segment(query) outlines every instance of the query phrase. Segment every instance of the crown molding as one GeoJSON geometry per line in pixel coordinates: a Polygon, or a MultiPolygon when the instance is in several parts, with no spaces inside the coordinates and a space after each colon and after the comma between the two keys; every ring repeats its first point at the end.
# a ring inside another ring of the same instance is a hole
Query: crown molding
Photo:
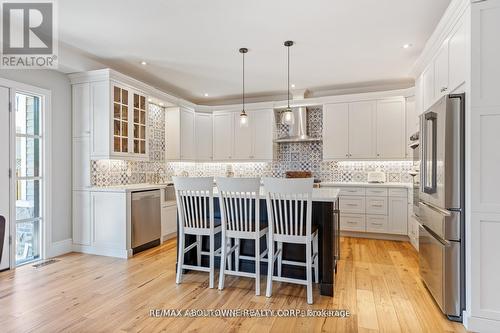
{"type": "Polygon", "coordinates": [[[471,5],[471,0],[452,0],[431,36],[426,43],[424,48],[421,54],[414,64],[410,72],[410,76],[414,78],[418,77],[423,71],[428,63],[430,63],[441,47],[444,41],[446,40],[453,30],[455,26],[462,16],[471,5]]]}

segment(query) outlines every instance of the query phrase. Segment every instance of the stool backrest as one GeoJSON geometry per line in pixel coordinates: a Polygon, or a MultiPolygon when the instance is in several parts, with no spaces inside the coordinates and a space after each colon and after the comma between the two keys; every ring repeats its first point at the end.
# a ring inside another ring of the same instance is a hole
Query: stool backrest
{"type": "Polygon", "coordinates": [[[296,179],[274,178],[263,178],[264,188],[266,192],[266,201],[270,231],[275,234],[289,236],[311,236],[312,200],[313,178],[296,179]]]}
{"type": "Polygon", "coordinates": [[[221,177],[216,179],[219,195],[219,199],[221,210],[223,228],[230,231],[243,232],[256,232],[260,231],[260,210],[259,206],[260,178],[223,178],[221,177]]]}
{"type": "Polygon", "coordinates": [[[174,184],[175,191],[177,202],[177,207],[179,219],[179,226],[182,228],[187,228],[208,229],[214,227],[213,184],[213,177],[172,177],[174,184]]]}

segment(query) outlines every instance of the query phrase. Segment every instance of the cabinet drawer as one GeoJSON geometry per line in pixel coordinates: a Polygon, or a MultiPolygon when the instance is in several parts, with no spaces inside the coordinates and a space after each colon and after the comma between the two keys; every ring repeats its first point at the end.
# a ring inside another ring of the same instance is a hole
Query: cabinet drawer
{"type": "Polygon", "coordinates": [[[341,230],[356,231],[365,231],[366,229],[366,224],[365,215],[357,214],[342,214],[341,212],[340,221],[340,226],[341,230]]]}
{"type": "Polygon", "coordinates": [[[388,189],[386,188],[367,188],[366,191],[366,195],[369,196],[387,196],[388,194],[388,189]]]}
{"type": "Polygon", "coordinates": [[[386,232],[388,227],[388,223],[387,216],[375,215],[367,215],[366,218],[366,231],[371,232],[386,232]]]}
{"type": "Polygon", "coordinates": [[[357,187],[341,187],[340,190],[340,196],[365,196],[365,188],[357,187]]]}
{"type": "Polygon", "coordinates": [[[389,196],[394,197],[407,197],[408,194],[408,190],[405,188],[390,188],[389,191],[389,196]]]}
{"type": "Polygon", "coordinates": [[[364,214],[365,212],[365,197],[359,197],[351,196],[353,197],[346,196],[348,197],[341,197],[340,200],[340,209],[341,213],[349,213],[364,214]]]}
{"type": "Polygon", "coordinates": [[[366,213],[368,214],[383,215],[387,215],[388,210],[387,197],[366,197],[366,213]]]}

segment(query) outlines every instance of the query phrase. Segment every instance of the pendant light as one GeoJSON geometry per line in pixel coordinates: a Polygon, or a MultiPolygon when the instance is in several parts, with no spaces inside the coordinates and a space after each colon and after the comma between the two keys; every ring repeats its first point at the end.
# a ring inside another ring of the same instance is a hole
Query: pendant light
{"type": "Polygon", "coordinates": [[[290,106],[290,47],[294,45],[294,41],[285,41],[283,46],[287,47],[287,99],[288,101],[287,108],[282,112],[281,117],[281,123],[284,125],[293,125],[295,120],[293,112],[290,106]]]}
{"type": "Polygon", "coordinates": [[[246,48],[240,48],[239,51],[242,55],[242,106],[242,110],[240,114],[240,127],[248,127],[248,116],[245,110],[245,55],[248,51],[248,49],[246,48]]]}

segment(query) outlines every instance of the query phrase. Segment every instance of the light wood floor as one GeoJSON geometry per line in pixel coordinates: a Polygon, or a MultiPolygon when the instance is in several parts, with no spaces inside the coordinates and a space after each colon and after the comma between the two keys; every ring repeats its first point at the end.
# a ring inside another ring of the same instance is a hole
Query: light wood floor
{"type": "MultiPolygon", "coordinates": [[[[156,331],[181,332],[196,331],[227,332],[238,331],[269,332],[313,331],[334,332],[465,332],[463,325],[447,321],[429,295],[418,276],[418,256],[409,243],[351,238],[341,238],[342,259],[339,268],[334,298],[321,296],[316,291],[314,297],[315,304],[311,306],[306,305],[305,287],[275,283],[272,298],[254,295],[253,279],[226,277],[226,290],[208,289],[208,273],[192,273],[185,275],[184,283],[177,286],[175,282],[175,241],[170,241],[159,247],[140,254],[129,260],[118,259],[73,253],[59,257],[56,263],[37,269],[29,265],[7,272],[0,273],[0,332],[17,332],[32,331],[41,332],[156,331]],[[348,318],[199,318],[154,318],[149,316],[149,309],[194,309],[257,309],[348,309],[353,315],[348,318]]],[[[261,289],[265,291],[264,280],[261,289]]]]}

